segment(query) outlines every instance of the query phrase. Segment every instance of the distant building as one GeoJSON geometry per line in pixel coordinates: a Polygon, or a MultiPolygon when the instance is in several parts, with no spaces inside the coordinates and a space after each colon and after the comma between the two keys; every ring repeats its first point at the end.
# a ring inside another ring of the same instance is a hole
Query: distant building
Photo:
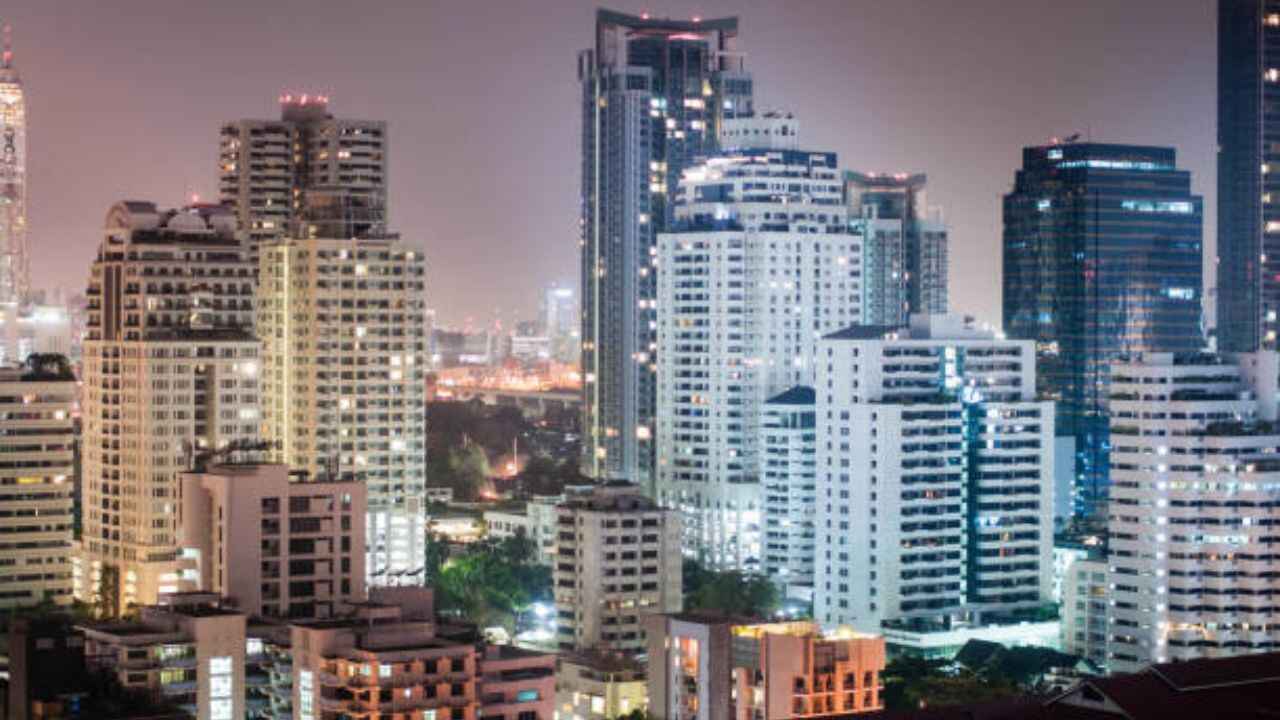
{"type": "Polygon", "coordinates": [[[585,653],[565,653],[559,657],[556,677],[557,683],[556,710],[560,718],[579,718],[583,720],[611,720],[648,708],[646,672],[644,665],[629,655],[618,653],[589,652],[585,653]]]}
{"type": "Polygon", "coordinates": [[[581,260],[583,407],[583,472],[591,477],[649,483],[653,473],[657,371],[656,361],[657,277],[655,258],[657,234],[668,229],[683,172],[700,158],[716,153],[724,119],[753,115],[752,81],[738,47],[738,18],[659,19],[599,9],[591,47],[581,52],[578,61],[582,113],[581,260]]]}
{"type": "Polygon", "coordinates": [[[759,623],[751,620],[696,613],[649,617],[646,623],[649,638],[648,655],[650,667],[665,670],[649,674],[649,713],[658,720],[746,720],[754,717],[769,720],[814,716],[843,716],[883,710],[881,674],[886,662],[884,638],[841,629],[824,635],[815,623],[759,623]]]}
{"type": "Polygon", "coordinates": [[[317,208],[305,218],[309,231],[303,235],[262,244],[258,324],[265,367],[263,424],[266,438],[274,443],[273,459],[317,477],[354,478],[366,484],[368,504],[366,569],[369,585],[421,584],[425,561],[425,463],[426,341],[424,337],[425,265],[423,254],[403,243],[397,235],[344,224],[317,208]]]}
{"type": "Polygon", "coordinates": [[[1192,194],[1190,171],[1178,169],[1173,148],[1087,143],[1067,143],[1025,148],[1013,190],[1003,198],[1003,328],[1010,338],[1035,341],[1038,354],[1037,378],[1040,395],[1056,402],[1057,433],[1074,437],[1076,456],[1074,498],[1076,514],[1105,515],[1108,482],[1107,369],[1121,355],[1148,352],[1193,352],[1202,348],[1202,197],[1192,194]]]}
{"type": "Polygon", "coordinates": [[[246,614],[219,606],[216,597],[201,593],[171,595],[167,605],[144,608],[137,620],[86,624],[80,628],[84,634],[84,652],[91,669],[101,669],[111,673],[125,689],[145,691],[157,698],[172,701],[196,720],[229,720],[246,717],[245,698],[246,614]]]}
{"type": "Polygon", "coordinates": [[[813,602],[814,563],[817,556],[815,518],[816,510],[817,438],[816,399],[813,387],[796,386],[768,400],[764,405],[760,433],[760,475],[763,493],[763,574],[782,588],[784,596],[807,604],[813,602]]]}
{"type": "Polygon", "coordinates": [[[922,174],[871,174],[844,172],[845,189],[853,231],[862,236],[862,304],[864,325],[905,325],[909,314],[944,314],[948,312],[948,231],[939,214],[928,209],[925,193],[926,176],[922,174]]]}
{"type": "Polygon", "coordinates": [[[1108,607],[1111,597],[1108,581],[1108,571],[1106,560],[1078,559],[1069,565],[1064,579],[1060,613],[1063,651],[1087,659],[1101,668],[1107,668],[1108,607]]]}
{"type": "Polygon", "coordinates": [[[558,623],[557,638],[560,650],[590,650],[640,652],[646,647],[642,624],[645,616],[678,611],[682,605],[682,555],[680,547],[680,521],[676,512],[658,507],[633,485],[620,483],[599,487],[591,495],[571,497],[558,507],[558,535],[553,580],[558,623]]]}
{"type": "Polygon", "coordinates": [[[216,466],[183,475],[182,531],[184,551],[197,553],[201,589],[233,600],[239,610],[253,616],[296,619],[333,617],[346,605],[365,599],[365,535],[366,485],[353,480],[335,481],[292,473],[284,465],[242,464],[216,466]]]}
{"type": "Polygon", "coordinates": [[[1267,351],[1236,356],[1148,353],[1112,366],[1110,387],[1113,488],[1109,516],[1108,668],[1114,672],[1134,672],[1149,663],[1264,652],[1280,647],[1280,608],[1271,599],[1280,586],[1270,563],[1274,557],[1275,490],[1280,484],[1277,379],[1280,375],[1280,355],[1267,351]]]}
{"type": "Polygon", "coordinates": [[[1035,347],[1029,340],[1005,340],[959,316],[913,316],[909,328],[854,326],[822,338],[817,353],[817,531],[814,587],[815,619],[826,624],[848,624],[864,632],[885,633],[889,627],[910,633],[949,632],[955,629],[1026,620],[1051,600],[1052,558],[1053,403],[1036,399],[1035,347]]]}
{"type": "Polygon", "coordinates": [[[328,112],[328,97],[316,95],[287,95],[280,97],[281,117],[277,120],[241,120],[224,123],[220,131],[219,166],[219,200],[233,207],[239,227],[246,235],[252,257],[256,260],[259,245],[283,238],[313,207],[314,194],[334,188],[348,189],[359,201],[370,223],[383,227],[387,215],[388,153],[387,127],[384,121],[337,119],[328,112]]]}
{"type": "Polygon", "coordinates": [[[5,509],[0,518],[0,609],[37,605],[46,600],[65,605],[72,601],[73,571],[71,556],[73,550],[75,451],[75,409],[78,387],[67,357],[32,355],[23,367],[0,367],[0,452],[4,452],[7,480],[0,488],[0,505],[5,509]]]}
{"type": "Polygon", "coordinates": [[[64,355],[75,360],[81,351],[79,339],[75,336],[67,306],[26,302],[21,304],[0,305],[0,364],[21,364],[32,353],[64,355]]]}
{"type": "Polygon", "coordinates": [[[581,323],[576,296],[573,288],[560,286],[553,282],[544,288],[541,298],[539,310],[539,334],[549,339],[551,357],[559,361],[577,365],[580,359],[581,323]]]}
{"type": "Polygon", "coordinates": [[[506,356],[519,361],[529,363],[548,360],[552,358],[553,343],[550,337],[543,335],[522,335],[514,334],[507,337],[509,345],[506,356]]]}
{"type": "Polygon", "coordinates": [[[761,419],[767,399],[798,384],[813,384],[813,348],[820,335],[861,321],[861,240],[850,234],[835,153],[800,150],[797,121],[789,115],[771,114],[760,117],[724,120],[721,153],[685,171],[676,195],[672,224],[658,237],[658,368],[656,496],[664,506],[680,509],[685,527],[685,549],[713,568],[761,570],[763,494],[759,476],[761,419]]]}
{"type": "Polygon", "coordinates": [[[1217,215],[1216,316],[1217,348],[1229,352],[1251,352],[1263,347],[1275,349],[1280,322],[1280,169],[1280,147],[1269,138],[1280,129],[1280,108],[1271,99],[1280,85],[1280,5],[1273,0],[1219,0],[1217,7],[1217,129],[1217,187],[1219,210],[1217,215]]]}
{"type": "Polygon", "coordinates": [[[257,442],[262,421],[260,395],[260,344],[254,333],[254,273],[237,233],[235,217],[226,207],[203,205],[177,210],[161,210],[149,202],[123,201],[110,208],[88,286],[88,328],[84,344],[83,391],[82,556],[76,594],[83,600],[102,602],[112,614],[157,602],[161,594],[194,588],[178,560],[179,473],[190,468],[196,456],[220,451],[226,460],[238,460],[236,449],[257,442]]]}
{"type": "MultiPolygon", "coordinates": [[[[3,54],[0,58],[0,200],[0,306],[14,306],[27,300],[30,287],[30,252],[27,228],[27,163],[25,87],[13,62],[13,54],[6,39],[3,54]]],[[[14,362],[6,358],[4,362],[14,362]]]]}

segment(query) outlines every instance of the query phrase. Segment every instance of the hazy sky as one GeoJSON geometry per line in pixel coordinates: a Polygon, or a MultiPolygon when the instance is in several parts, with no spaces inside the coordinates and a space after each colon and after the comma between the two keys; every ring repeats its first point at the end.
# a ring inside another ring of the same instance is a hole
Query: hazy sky
{"type": "MultiPolygon", "coordinates": [[[[542,0],[495,2],[228,0],[201,3],[169,0],[34,0],[4,9],[14,27],[15,59],[28,87],[30,222],[35,283],[82,291],[106,209],[119,198],[180,205],[191,192],[215,198],[217,128],[224,119],[277,116],[276,97],[283,91],[328,93],[335,115],[388,120],[391,137],[391,225],[429,255],[429,303],[447,321],[532,318],[539,288],[552,280],[576,284],[580,110],[575,58],[592,40],[595,3],[542,0]]],[[[1173,145],[1206,202],[1206,268],[1212,267],[1215,201],[1215,5],[1209,0],[919,0],[860,0],[678,3],[642,1],[610,3],[617,10],[681,17],[738,14],[758,109],[792,110],[800,117],[804,147],[838,152],[843,167],[870,171],[923,171],[929,175],[929,203],[941,206],[951,226],[952,308],[998,320],[1000,197],[1010,187],[1022,146],[1080,130],[1096,140],[1173,145]]]]}

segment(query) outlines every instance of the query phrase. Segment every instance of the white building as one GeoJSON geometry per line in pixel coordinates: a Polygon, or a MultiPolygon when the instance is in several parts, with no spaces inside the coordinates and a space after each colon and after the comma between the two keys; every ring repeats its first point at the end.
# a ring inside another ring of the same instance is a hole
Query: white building
{"type": "Polygon", "coordinates": [[[1275,575],[1274,527],[1280,515],[1276,494],[1280,489],[1280,431],[1277,427],[1277,378],[1280,373],[1280,356],[1273,352],[1232,356],[1149,354],[1111,367],[1111,489],[1108,527],[1110,590],[1108,670],[1127,673],[1150,663],[1273,651],[1280,647],[1280,581],[1275,575]]]}
{"type": "Polygon", "coordinates": [[[679,611],[682,606],[682,556],[680,552],[680,521],[676,512],[658,507],[630,484],[614,483],[598,487],[591,495],[575,495],[559,506],[556,564],[553,569],[554,592],[558,621],[558,643],[561,650],[594,650],[640,652],[646,647],[642,623],[645,616],[679,611]]]}
{"type": "Polygon", "coordinates": [[[808,603],[812,602],[816,531],[814,521],[816,506],[816,438],[815,395],[813,387],[797,386],[768,400],[764,406],[759,445],[761,449],[760,474],[763,491],[763,570],[782,590],[786,598],[808,603]]]}
{"type": "Polygon", "coordinates": [[[1107,667],[1107,625],[1110,596],[1106,560],[1077,559],[1069,565],[1064,579],[1060,618],[1062,635],[1061,646],[1063,651],[1090,660],[1102,668],[1107,667]]]}
{"type": "Polygon", "coordinates": [[[259,439],[259,344],[253,335],[254,273],[237,235],[235,216],[220,205],[161,211],[150,202],[124,201],[113,206],[107,216],[104,238],[92,267],[88,291],[88,323],[83,362],[83,533],[77,593],[84,601],[99,599],[114,611],[155,603],[161,594],[189,587],[195,578],[184,577],[178,563],[179,473],[191,467],[196,454],[230,451],[259,439]]]}
{"type": "Polygon", "coordinates": [[[366,570],[371,584],[421,583],[425,559],[425,403],[426,341],[424,335],[424,259],[422,253],[408,248],[394,235],[355,236],[325,222],[305,227],[306,239],[282,239],[261,248],[259,330],[264,343],[264,412],[266,436],[276,443],[275,460],[315,476],[354,477],[366,483],[368,494],[366,570]],[[324,238],[313,235],[320,232],[334,232],[324,238]]]}
{"type": "Polygon", "coordinates": [[[797,122],[789,116],[768,116],[723,121],[722,154],[683,172],[671,231],[659,234],[657,444],[656,495],[664,505],[681,510],[686,528],[685,549],[713,567],[760,570],[761,553],[760,417],[765,400],[797,384],[811,384],[813,345],[823,334],[860,321],[860,240],[849,232],[835,154],[797,150],[797,122]]]}
{"type": "Polygon", "coordinates": [[[917,631],[946,630],[1012,620],[1049,602],[1052,570],[1053,405],[1035,398],[1035,351],[1033,342],[1004,340],[958,316],[912,316],[909,329],[855,326],[823,338],[817,358],[817,556],[815,571],[815,616],[825,624],[849,624],[866,632],[880,632],[888,624],[917,631]]]}
{"type": "Polygon", "coordinates": [[[47,599],[58,604],[70,604],[73,586],[71,554],[73,534],[75,429],[73,420],[78,386],[65,357],[31,357],[26,367],[0,368],[0,452],[4,453],[3,481],[0,489],[0,609],[36,605],[47,599]]]}

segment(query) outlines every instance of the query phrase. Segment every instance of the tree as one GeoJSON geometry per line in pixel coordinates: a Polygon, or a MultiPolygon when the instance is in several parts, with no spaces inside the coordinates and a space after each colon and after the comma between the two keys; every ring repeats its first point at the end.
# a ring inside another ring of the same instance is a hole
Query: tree
{"type": "Polygon", "coordinates": [[[736,571],[717,572],[707,569],[695,560],[685,559],[682,575],[686,609],[719,611],[727,614],[754,617],[768,617],[777,611],[780,605],[780,596],[778,590],[769,579],[756,575],[749,575],[736,571]]]}
{"type": "Polygon", "coordinates": [[[889,662],[882,674],[884,685],[883,699],[887,711],[906,711],[929,707],[990,702],[1021,695],[1018,685],[1008,678],[979,675],[965,670],[955,674],[949,674],[943,670],[949,663],[943,660],[903,657],[889,662]]]}
{"type": "Polygon", "coordinates": [[[441,610],[453,612],[483,627],[501,625],[511,632],[517,632],[520,618],[537,602],[549,601],[552,597],[550,569],[535,563],[536,549],[530,539],[519,536],[498,540],[488,540],[469,545],[464,553],[443,563],[438,573],[435,585],[441,610]]]}

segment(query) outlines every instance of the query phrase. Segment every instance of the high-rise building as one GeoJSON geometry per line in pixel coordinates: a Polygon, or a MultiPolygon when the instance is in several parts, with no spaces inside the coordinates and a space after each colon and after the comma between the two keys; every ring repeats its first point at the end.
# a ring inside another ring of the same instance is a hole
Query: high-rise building
{"type": "Polygon", "coordinates": [[[652,617],[645,623],[649,634],[649,714],[657,720],[781,720],[800,717],[842,717],[883,710],[881,675],[886,663],[885,638],[855,632],[842,628],[824,634],[815,622],[767,623],[706,613],[683,613],[652,617]]]}
{"type": "Polygon", "coordinates": [[[797,386],[769,399],[763,406],[759,443],[760,453],[759,470],[763,496],[762,505],[762,569],[782,590],[785,597],[807,604],[813,601],[813,577],[816,552],[815,543],[817,422],[815,392],[811,386],[797,386]]]}
{"type": "Polygon", "coordinates": [[[1061,634],[1063,651],[1087,659],[1103,669],[1107,666],[1108,607],[1111,595],[1108,585],[1107,562],[1100,559],[1077,559],[1068,566],[1063,581],[1061,604],[1061,634]]]}
{"type": "Polygon", "coordinates": [[[718,149],[719,130],[725,118],[752,115],[752,82],[737,48],[737,18],[677,20],[633,16],[602,9],[597,12],[594,47],[579,54],[578,73],[582,89],[582,263],[583,471],[591,477],[633,480],[647,485],[652,477],[656,376],[656,238],[673,216],[672,204],[684,169],[718,149]]]}
{"type": "Polygon", "coordinates": [[[84,600],[98,600],[113,614],[134,605],[154,604],[161,593],[180,590],[195,578],[184,576],[178,562],[179,475],[201,455],[220,452],[228,461],[258,439],[261,420],[259,396],[259,343],[254,336],[254,272],[236,232],[235,214],[220,205],[161,211],[150,202],[126,201],[114,205],[107,214],[104,237],[92,267],[87,294],[89,301],[83,368],[82,502],[83,526],[77,594],[84,600]]]}
{"type": "Polygon", "coordinates": [[[639,653],[646,647],[642,626],[644,616],[680,611],[682,604],[682,555],[680,549],[680,522],[676,512],[658,507],[633,485],[618,482],[596,488],[590,495],[571,497],[558,507],[558,535],[553,579],[558,620],[558,642],[561,650],[601,650],[639,653]]]}
{"type": "Polygon", "coordinates": [[[1112,672],[1133,672],[1151,663],[1274,651],[1280,647],[1280,583],[1272,568],[1278,557],[1273,542],[1280,474],[1277,393],[1280,359],[1273,350],[1230,357],[1149,353],[1111,368],[1112,493],[1109,504],[1109,610],[1108,667],[1112,672]]]}
{"type": "Polygon", "coordinates": [[[225,123],[220,130],[219,171],[220,200],[233,206],[255,261],[258,245],[282,237],[314,207],[313,194],[340,188],[350,192],[361,214],[372,224],[386,223],[388,163],[388,139],[385,121],[340,119],[328,113],[328,97],[315,95],[285,95],[280,98],[281,116],[278,120],[241,120],[225,123]]]}
{"type": "Polygon", "coordinates": [[[3,28],[3,50],[0,56],[0,306],[11,306],[24,302],[29,291],[29,252],[27,235],[26,140],[25,89],[13,61],[9,37],[9,26],[3,28]]]}
{"type": "Polygon", "coordinates": [[[815,618],[825,624],[849,624],[862,631],[879,633],[888,626],[926,632],[1024,619],[1050,600],[1052,576],[1053,403],[1036,399],[1035,354],[1033,342],[1005,340],[959,316],[912,316],[908,329],[856,325],[822,339],[817,359],[817,556],[815,562],[815,618]]]}
{"type": "Polygon", "coordinates": [[[1264,346],[1275,348],[1280,308],[1280,179],[1280,145],[1269,140],[1272,129],[1280,128],[1280,109],[1271,98],[1280,90],[1280,3],[1275,0],[1218,0],[1218,188],[1216,332],[1219,349],[1232,352],[1249,352],[1264,346]]]}
{"type": "Polygon", "coordinates": [[[813,346],[822,335],[860,321],[861,239],[850,233],[835,154],[798,150],[796,120],[788,115],[725,120],[722,153],[686,171],[675,199],[675,215],[667,232],[659,234],[658,325],[658,400],[656,493],[663,505],[679,509],[685,518],[686,548],[714,567],[760,570],[761,549],[760,421],[766,400],[793,386],[813,384],[813,346]]]}
{"type": "Polygon", "coordinates": [[[1178,169],[1172,148],[1068,142],[1025,148],[1013,190],[1004,197],[1003,276],[1003,327],[1009,337],[1036,341],[1038,357],[1037,377],[1041,395],[1057,402],[1057,433],[1075,438],[1074,504],[1077,514],[1104,515],[1108,483],[1107,368],[1120,355],[1148,352],[1188,352],[1202,348],[1202,198],[1192,194],[1190,172],[1178,169]]]}
{"type": "Polygon", "coordinates": [[[355,480],[335,481],[292,473],[284,465],[246,463],[215,465],[183,475],[181,542],[185,551],[197,551],[201,590],[234,600],[238,609],[259,618],[323,618],[337,616],[345,605],[365,600],[365,537],[366,485],[355,480]]]}
{"type": "Polygon", "coordinates": [[[847,171],[844,176],[853,231],[863,236],[863,323],[871,325],[904,325],[909,314],[945,314],[948,310],[948,233],[939,213],[928,209],[925,192],[926,176],[922,174],[869,174],[847,171]]]}
{"type": "Polygon", "coordinates": [[[538,332],[550,342],[551,356],[560,361],[578,363],[580,356],[580,321],[574,289],[560,286],[554,282],[543,289],[539,310],[538,332]]]}
{"type": "Polygon", "coordinates": [[[5,453],[5,481],[0,487],[0,503],[5,508],[0,523],[0,609],[36,605],[46,600],[67,605],[72,599],[72,566],[70,557],[73,539],[75,430],[73,417],[78,389],[73,372],[65,357],[32,355],[25,366],[0,368],[0,452],[5,453]]]}
{"type": "Polygon", "coordinates": [[[409,248],[396,234],[378,233],[369,227],[341,227],[307,222],[299,238],[283,238],[261,246],[258,323],[263,343],[264,426],[276,460],[315,477],[362,480],[367,488],[367,570],[369,584],[419,583],[423,580],[425,529],[425,264],[422,252],[409,248]]]}

